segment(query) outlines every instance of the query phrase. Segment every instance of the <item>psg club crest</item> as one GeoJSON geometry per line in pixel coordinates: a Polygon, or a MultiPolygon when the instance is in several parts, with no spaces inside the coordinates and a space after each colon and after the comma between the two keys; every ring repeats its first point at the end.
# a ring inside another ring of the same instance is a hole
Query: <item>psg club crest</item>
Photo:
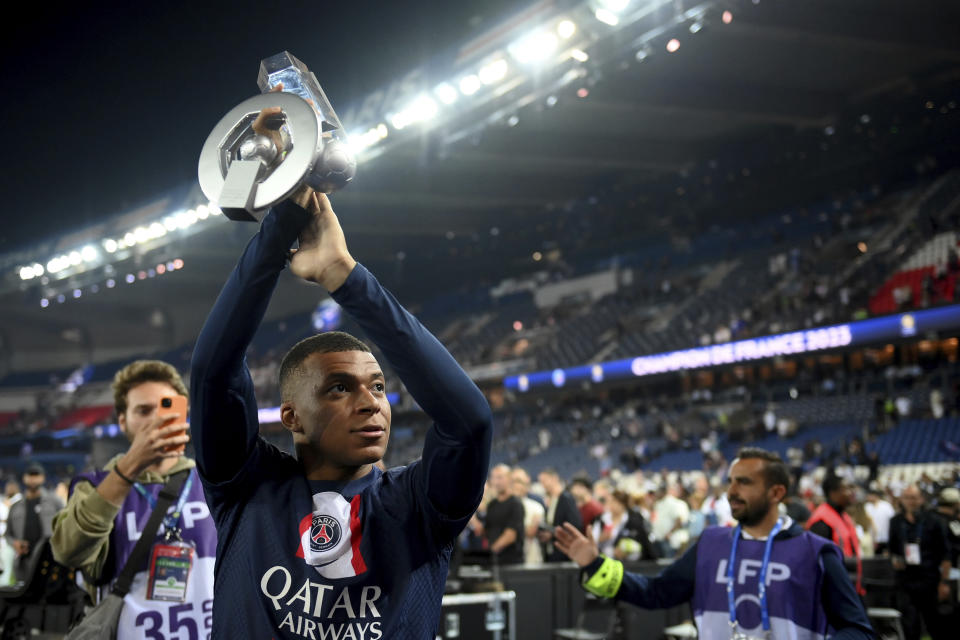
{"type": "Polygon", "coordinates": [[[326,515],[315,514],[312,519],[312,523],[310,535],[310,547],[313,552],[320,553],[327,551],[337,546],[341,539],[342,534],[340,524],[336,518],[326,515]]]}
{"type": "Polygon", "coordinates": [[[296,555],[325,578],[333,579],[353,577],[363,573],[368,569],[360,550],[363,536],[360,504],[361,494],[355,495],[349,501],[337,492],[319,492],[312,495],[312,513],[303,516],[298,525],[299,541],[296,555]]]}

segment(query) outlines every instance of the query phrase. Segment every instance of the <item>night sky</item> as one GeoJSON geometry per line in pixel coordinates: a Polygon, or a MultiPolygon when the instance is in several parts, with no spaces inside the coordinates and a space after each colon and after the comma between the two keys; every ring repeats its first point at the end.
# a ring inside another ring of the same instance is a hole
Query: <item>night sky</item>
{"type": "Polygon", "coordinates": [[[3,223],[0,227],[0,253],[32,245],[40,239],[96,223],[158,196],[166,190],[195,179],[198,153],[211,128],[230,107],[257,93],[256,76],[260,59],[286,49],[301,58],[316,74],[335,107],[341,112],[396,76],[455,48],[530,3],[526,0],[474,0],[451,2],[412,1],[396,2],[353,1],[349,2],[107,3],[88,9],[75,2],[58,7],[28,2],[17,6],[27,14],[6,20],[3,116],[6,151],[3,155],[3,223]]]}

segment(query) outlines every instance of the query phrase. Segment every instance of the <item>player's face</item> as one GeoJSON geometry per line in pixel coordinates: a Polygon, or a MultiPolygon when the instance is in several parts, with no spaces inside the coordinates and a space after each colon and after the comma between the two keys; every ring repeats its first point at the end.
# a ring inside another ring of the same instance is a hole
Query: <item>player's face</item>
{"type": "Polygon", "coordinates": [[[352,467],[375,463],[383,457],[387,447],[391,418],[391,410],[386,394],[384,375],[374,356],[361,350],[329,353],[314,353],[302,363],[306,372],[297,388],[293,404],[296,422],[302,429],[302,438],[327,462],[336,466],[352,467]]]}
{"type": "MultiPolygon", "coordinates": [[[[157,381],[148,381],[131,388],[127,393],[127,410],[117,418],[120,427],[131,441],[142,430],[156,417],[156,412],[162,398],[179,395],[178,391],[169,383],[157,381]]],[[[186,422],[187,416],[181,416],[177,421],[186,422]]]]}
{"type": "Polygon", "coordinates": [[[776,508],[776,504],[772,500],[774,487],[767,488],[763,472],[765,464],[763,459],[751,459],[736,460],[730,471],[730,485],[728,491],[728,495],[732,516],[744,526],[752,526],[760,523],[767,515],[771,508],[776,508]]]}

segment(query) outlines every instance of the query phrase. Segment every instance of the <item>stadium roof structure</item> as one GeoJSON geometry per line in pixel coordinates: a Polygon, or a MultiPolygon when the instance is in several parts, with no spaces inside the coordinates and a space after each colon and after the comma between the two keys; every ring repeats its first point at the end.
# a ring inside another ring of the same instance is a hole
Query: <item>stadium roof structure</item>
{"type": "MultiPolygon", "coordinates": [[[[592,0],[588,2],[539,2],[460,48],[445,64],[422,68],[340,115],[363,149],[356,182],[332,198],[355,255],[407,299],[424,299],[429,291],[488,282],[532,268],[531,251],[561,245],[551,222],[565,215],[595,215],[577,207],[610,190],[634,194],[626,234],[595,238],[598,249],[642,235],[679,211],[690,219],[741,220],[838,189],[905,177],[922,155],[958,146],[946,123],[922,135],[910,126],[938,112],[960,79],[960,5],[932,0],[848,0],[685,2],[592,0]],[[513,229],[544,229],[541,246],[520,243],[513,229]],[[875,139],[900,128],[901,138],[878,148],[875,139]],[[905,104],[916,106],[916,117],[895,111],[905,104]]],[[[145,194],[144,205],[67,238],[49,238],[0,258],[0,373],[105,360],[191,342],[254,225],[229,222],[207,211],[195,185],[172,186],[166,193],[145,194]],[[92,267],[21,279],[20,269],[59,257],[82,265],[87,244],[95,248],[92,267]],[[107,256],[104,240],[124,237],[143,227],[145,239],[107,256]],[[149,230],[172,220],[162,233],[149,230]]],[[[285,276],[268,315],[276,317],[312,308],[319,297],[285,276]]]]}

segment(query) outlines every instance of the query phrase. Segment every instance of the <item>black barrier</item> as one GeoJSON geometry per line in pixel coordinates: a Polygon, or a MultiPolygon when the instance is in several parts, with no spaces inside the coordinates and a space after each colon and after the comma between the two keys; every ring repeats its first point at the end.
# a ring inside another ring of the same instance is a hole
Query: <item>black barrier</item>
{"type": "MultiPolygon", "coordinates": [[[[584,609],[586,594],[580,585],[580,571],[574,563],[557,563],[534,567],[512,565],[499,567],[499,581],[505,589],[516,593],[516,636],[513,640],[553,640],[555,630],[574,628],[584,609]]],[[[586,617],[586,622],[596,626],[603,626],[603,616],[615,615],[624,638],[640,637],[654,639],[662,637],[664,629],[692,618],[689,605],[663,610],[645,610],[629,605],[611,603],[608,611],[593,606],[586,617]]],[[[469,589],[472,578],[478,584],[489,581],[492,575],[470,566],[464,566],[459,573],[465,588],[469,589]]],[[[626,563],[627,570],[643,575],[656,575],[664,567],[653,562],[626,563]]],[[[491,637],[461,626],[458,637],[467,640],[491,637]]]]}

